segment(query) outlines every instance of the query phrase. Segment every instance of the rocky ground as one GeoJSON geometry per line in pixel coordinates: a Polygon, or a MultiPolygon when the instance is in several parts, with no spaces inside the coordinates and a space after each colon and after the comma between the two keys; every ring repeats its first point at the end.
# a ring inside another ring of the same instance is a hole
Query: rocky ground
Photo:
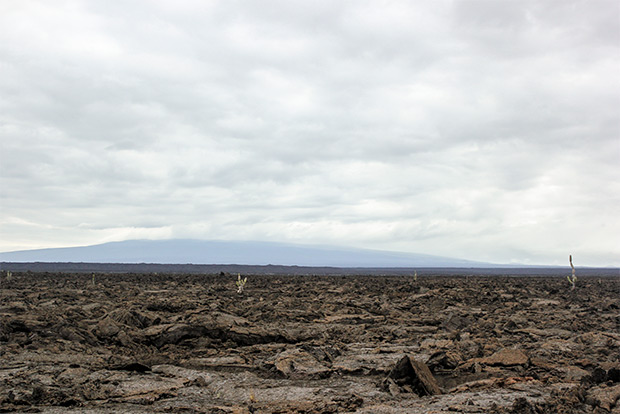
{"type": "Polygon", "coordinates": [[[9,279],[5,271],[0,278],[0,412],[93,413],[392,413],[620,413],[620,277],[580,277],[573,292],[564,277],[517,277],[401,276],[249,276],[244,293],[236,294],[236,275],[113,274],[13,273],[9,279]]]}

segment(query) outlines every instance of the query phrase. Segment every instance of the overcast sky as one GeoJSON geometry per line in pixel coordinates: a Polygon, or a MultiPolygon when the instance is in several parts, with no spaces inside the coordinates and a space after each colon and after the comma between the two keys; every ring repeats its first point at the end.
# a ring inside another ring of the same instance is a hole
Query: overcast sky
{"type": "Polygon", "coordinates": [[[88,1],[0,1],[0,82],[1,194],[0,251],[84,245],[130,239],[183,238],[272,241],[334,245],[423,253],[494,262],[567,265],[571,253],[576,265],[620,265],[620,4],[617,0],[349,1],[208,1],[200,0],[88,1]]]}

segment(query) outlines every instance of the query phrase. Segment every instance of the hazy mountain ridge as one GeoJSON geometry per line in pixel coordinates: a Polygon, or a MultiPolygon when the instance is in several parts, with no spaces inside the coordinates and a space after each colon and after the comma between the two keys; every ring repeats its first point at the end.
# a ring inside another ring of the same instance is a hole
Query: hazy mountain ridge
{"type": "Polygon", "coordinates": [[[494,264],[438,256],[410,253],[349,248],[330,246],[311,246],[271,242],[239,241],[217,241],[182,239],[171,240],[133,240],[107,243],[89,246],[16,251],[0,253],[0,261],[11,262],[71,262],[94,263],[150,263],[173,264],[222,264],[255,265],[313,266],[354,267],[359,268],[374,267],[498,267],[494,264]]]}

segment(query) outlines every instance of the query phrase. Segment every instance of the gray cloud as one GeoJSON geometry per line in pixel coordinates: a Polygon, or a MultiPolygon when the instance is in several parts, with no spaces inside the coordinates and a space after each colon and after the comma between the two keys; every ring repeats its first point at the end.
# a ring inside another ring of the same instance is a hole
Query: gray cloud
{"type": "Polygon", "coordinates": [[[0,103],[2,235],[1,250],[87,244],[129,238],[191,237],[212,239],[252,239],[336,244],[409,251],[500,262],[560,263],[569,252],[591,265],[619,265],[620,228],[614,214],[619,202],[620,78],[620,6],[614,1],[444,1],[425,4],[406,2],[239,2],[201,1],[108,3],[69,0],[52,5],[40,0],[0,6],[0,103]]]}

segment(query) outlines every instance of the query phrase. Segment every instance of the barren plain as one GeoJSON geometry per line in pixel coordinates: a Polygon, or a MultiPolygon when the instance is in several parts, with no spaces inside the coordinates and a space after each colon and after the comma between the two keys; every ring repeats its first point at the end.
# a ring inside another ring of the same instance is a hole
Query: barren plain
{"type": "Polygon", "coordinates": [[[620,278],[611,276],[581,277],[573,291],[563,277],[439,276],[324,276],[250,275],[244,293],[236,293],[237,274],[138,274],[13,272],[9,279],[4,271],[0,280],[0,412],[91,413],[595,413],[620,412],[620,278]]]}

